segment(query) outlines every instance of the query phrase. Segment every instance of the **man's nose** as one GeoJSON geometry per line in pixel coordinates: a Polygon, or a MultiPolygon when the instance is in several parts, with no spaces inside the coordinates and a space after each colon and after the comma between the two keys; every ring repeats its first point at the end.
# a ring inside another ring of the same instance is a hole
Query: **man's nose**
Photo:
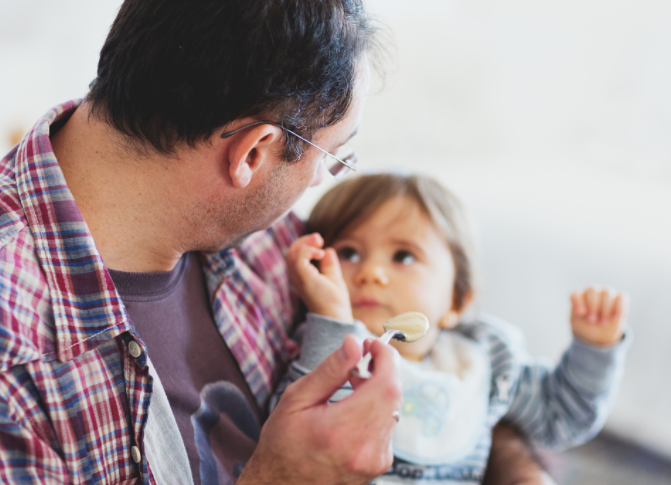
{"type": "Polygon", "coordinates": [[[387,286],[389,283],[389,279],[383,266],[372,262],[366,262],[361,267],[355,278],[355,284],[360,286],[366,284],[374,284],[382,286],[387,286]]]}

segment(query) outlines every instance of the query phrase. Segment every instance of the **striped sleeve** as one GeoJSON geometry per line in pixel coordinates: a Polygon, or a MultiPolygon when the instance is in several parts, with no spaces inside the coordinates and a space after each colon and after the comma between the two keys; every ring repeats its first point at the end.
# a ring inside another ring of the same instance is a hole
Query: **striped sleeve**
{"type": "Polygon", "coordinates": [[[542,363],[522,363],[517,389],[505,418],[517,424],[535,443],[550,449],[561,450],[584,443],[601,430],[616,396],[623,372],[625,356],[631,341],[631,333],[629,330],[618,344],[603,347],[591,345],[575,339],[563,356],[558,366],[554,369],[542,363]]]}

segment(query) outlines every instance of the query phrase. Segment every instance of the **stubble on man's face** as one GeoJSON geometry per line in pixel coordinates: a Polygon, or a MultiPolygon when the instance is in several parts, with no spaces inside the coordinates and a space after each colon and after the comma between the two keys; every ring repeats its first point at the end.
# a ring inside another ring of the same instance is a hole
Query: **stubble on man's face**
{"type": "Polygon", "coordinates": [[[248,193],[236,203],[219,203],[202,210],[195,226],[208,228],[204,233],[201,241],[196,243],[200,251],[218,251],[229,248],[235,247],[251,234],[260,230],[268,228],[272,223],[288,211],[310,183],[298,184],[290,176],[292,172],[301,169],[300,164],[306,165],[306,159],[296,162],[278,161],[267,180],[254,191],[248,193]]]}

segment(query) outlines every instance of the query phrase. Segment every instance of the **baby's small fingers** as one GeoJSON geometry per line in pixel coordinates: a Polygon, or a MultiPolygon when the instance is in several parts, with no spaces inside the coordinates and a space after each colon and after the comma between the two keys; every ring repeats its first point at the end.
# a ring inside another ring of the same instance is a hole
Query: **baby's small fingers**
{"type": "Polygon", "coordinates": [[[342,274],[339,262],[338,256],[333,248],[328,248],[324,250],[324,255],[321,261],[321,269],[323,274],[329,277],[336,278],[342,278],[342,274]]]}
{"type": "Polygon", "coordinates": [[[311,234],[302,236],[294,241],[290,248],[288,252],[297,251],[304,247],[309,246],[307,247],[321,248],[323,245],[323,239],[319,233],[315,233],[311,234]]]}
{"type": "Polygon", "coordinates": [[[305,247],[315,247],[315,243],[313,235],[306,235],[308,236],[303,236],[295,240],[291,245],[287,253],[287,259],[291,260],[295,260],[299,258],[302,252],[305,247]]]}
{"type": "Polygon", "coordinates": [[[588,288],[585,292],[585,298],[587,306],[588,313],[587,317],[590,322],[597,322],[599,315],[600,293],[601,288],[597,286],[593,286],[588,288]]]}
{"type": "Polygon", "coordinates": [[[570,298],[572,305],[572,310],[575,315],[580,317],[584,317],[587,313],[587,307],[584,292],[576,291],[571,294],[570,298]]]}
{"type": "Polygon", "coordinates": [[[304,236],[310,243],[312,245],[319,248],[322,248],[324,244],[324,241],[322,237],[319,233],[313,233],[306,236],[304,236]]]}
{"type": "Polygon", "coordinates": [[[314,260],[321,260],[324,255],[324,250],[317,247],[312,246],[308,245],[303,245],[299,250],[298,259],[307,261],[314,260]]]}
{"type": "Polygon", "coordinates": [[[600,315],[600,322],[604,323],[611,319],[616,296],[616,292],[611,288],[607,288],[603,290],[602,289],[600,297],[601,302],[600,315]]]}
{"type": "Polygon", "coordinates": [[[612,313],[612,317],[613,321],[620,322],[621,326],[625,322],[628,313],[629,299],[628,294],[624,293],[619,293],[614,300],[612,313]]]}
{"type": "Polygon", "coordinates": [[[312,260],[320,260],[323,256],[323,250],[309,246],[303,246],[298,250],[297,250],[292,259],[287,258],[290,265],[290,276],[294,285],[301,285],[319,275],[319,270],[309,262],[312,260]]]}

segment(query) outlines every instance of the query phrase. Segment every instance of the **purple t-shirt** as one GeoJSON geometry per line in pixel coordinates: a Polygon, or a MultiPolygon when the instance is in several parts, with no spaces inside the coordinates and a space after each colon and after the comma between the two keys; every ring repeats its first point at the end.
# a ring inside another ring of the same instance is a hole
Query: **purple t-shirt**
{"type": "Polygon", "coordinates": [[[132,273],[110,270],[111,275],[136,330],[147,346],[148,353],[164,388],[185,445],[195,484],[205,485],[234,483],[254,450],[258,439],[262,415],[236,362],[215,325],[198,253],[186,253],[172,271],[161,273],[132,273]]]}

